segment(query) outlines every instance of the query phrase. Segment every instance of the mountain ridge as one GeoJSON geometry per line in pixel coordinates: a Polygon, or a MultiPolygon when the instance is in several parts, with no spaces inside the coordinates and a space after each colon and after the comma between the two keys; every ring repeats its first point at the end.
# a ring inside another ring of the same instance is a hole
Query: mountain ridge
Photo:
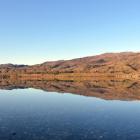
{"type": "Polygon", "coordinates": [[[73,59],[69,60],[48,61],[43,63],[29,66],[27,65],[14,65],[12,64],[0,65],[0,75],[4,75],[5,74],[11,76],[11,75],[26,76],[36,76],[44,78],[45,76],[48,77],[52,76],[56,78],[60,77],[63,79],[62,77],[72,77],[86,77],[84,76],[92,77],[96,76],[101,77],[105,76],[106,77],[114,76],[115,78],[116,76],[123,77],[127,77],[140,79],[140,54],[138,51],[137,53],[131,52],[122,52],[120,53],[107,53],[99,55],[73,59]]]}

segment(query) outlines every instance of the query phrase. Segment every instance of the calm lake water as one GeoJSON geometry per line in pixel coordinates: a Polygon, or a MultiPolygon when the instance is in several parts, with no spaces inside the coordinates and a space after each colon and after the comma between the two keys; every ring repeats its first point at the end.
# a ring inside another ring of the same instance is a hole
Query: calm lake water
{"type": "Polygon", "coordinates": [[[18,89],[14,90],[0,90],[0,140],[140,140],[140,101],[112,101],[100,99],[92,97],[88,97],[77,95],[73,95],[69,93],[64,94],[53,92],[47,92],[39,90],[31,89],[18,89]]]}

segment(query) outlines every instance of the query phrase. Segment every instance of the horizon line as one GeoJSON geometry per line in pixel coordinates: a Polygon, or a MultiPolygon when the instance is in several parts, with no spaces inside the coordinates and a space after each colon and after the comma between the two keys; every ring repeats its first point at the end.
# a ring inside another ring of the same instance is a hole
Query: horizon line
{"type": "Polygon", "coordinates": [[[94,55],[84,56],[79,57],[75,58],[77,57],[73,58],[63,59],[49,60],[47,62],[47,60],[43,62],[32,64],[28,64],[14,63],[1,63],[0,65],[21,65],[30,66],[42,64],[48,62],[64,61],[74,60],[77,59],[89,57],[98,56],[108,54],[117,54],[130,53],[140,53],[140,51],[120,51],[114,52],[110,51],[112,52],[99,53],[94,55]]]}

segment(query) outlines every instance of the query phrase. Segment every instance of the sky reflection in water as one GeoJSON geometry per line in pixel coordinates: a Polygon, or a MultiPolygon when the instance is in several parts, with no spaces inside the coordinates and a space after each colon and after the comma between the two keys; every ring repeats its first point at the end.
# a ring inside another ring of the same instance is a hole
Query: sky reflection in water
{"type": "Polygon", "coordinates": [[[15,90],[0,90],[0,139],[7,140],[20,140],[24,139],[29,140],[75,140],[87,140],[100,139],[107,140],[118,139],[129,140],[136,139],[134,140],[140,139],[140,101],[114,101],[104,100],[92,97],[88,97],[77,95],[67,94],[61,94],[54,92],[45,92],[40,90],[30,89],[17,89],[15,90]]]}

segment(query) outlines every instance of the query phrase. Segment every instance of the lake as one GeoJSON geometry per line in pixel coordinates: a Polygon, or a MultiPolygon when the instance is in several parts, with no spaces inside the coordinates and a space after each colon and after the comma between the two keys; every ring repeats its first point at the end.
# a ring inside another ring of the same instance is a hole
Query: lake
{"type": "Polygon", "coordinates": [[[0,91],[0,140],[134,140],[140,140],[140,100],[134,100],[119,100],[116,98],[112,100],[108,99],[107,100],[91,96],[86,96],[75,94],[68,93],[64,92],[56,92],[44,91],[39,89],[29,88],[21,88],[21,86],[19,90],[16,86],[16,89],[10,90],[4,89],[0,91]]]}

